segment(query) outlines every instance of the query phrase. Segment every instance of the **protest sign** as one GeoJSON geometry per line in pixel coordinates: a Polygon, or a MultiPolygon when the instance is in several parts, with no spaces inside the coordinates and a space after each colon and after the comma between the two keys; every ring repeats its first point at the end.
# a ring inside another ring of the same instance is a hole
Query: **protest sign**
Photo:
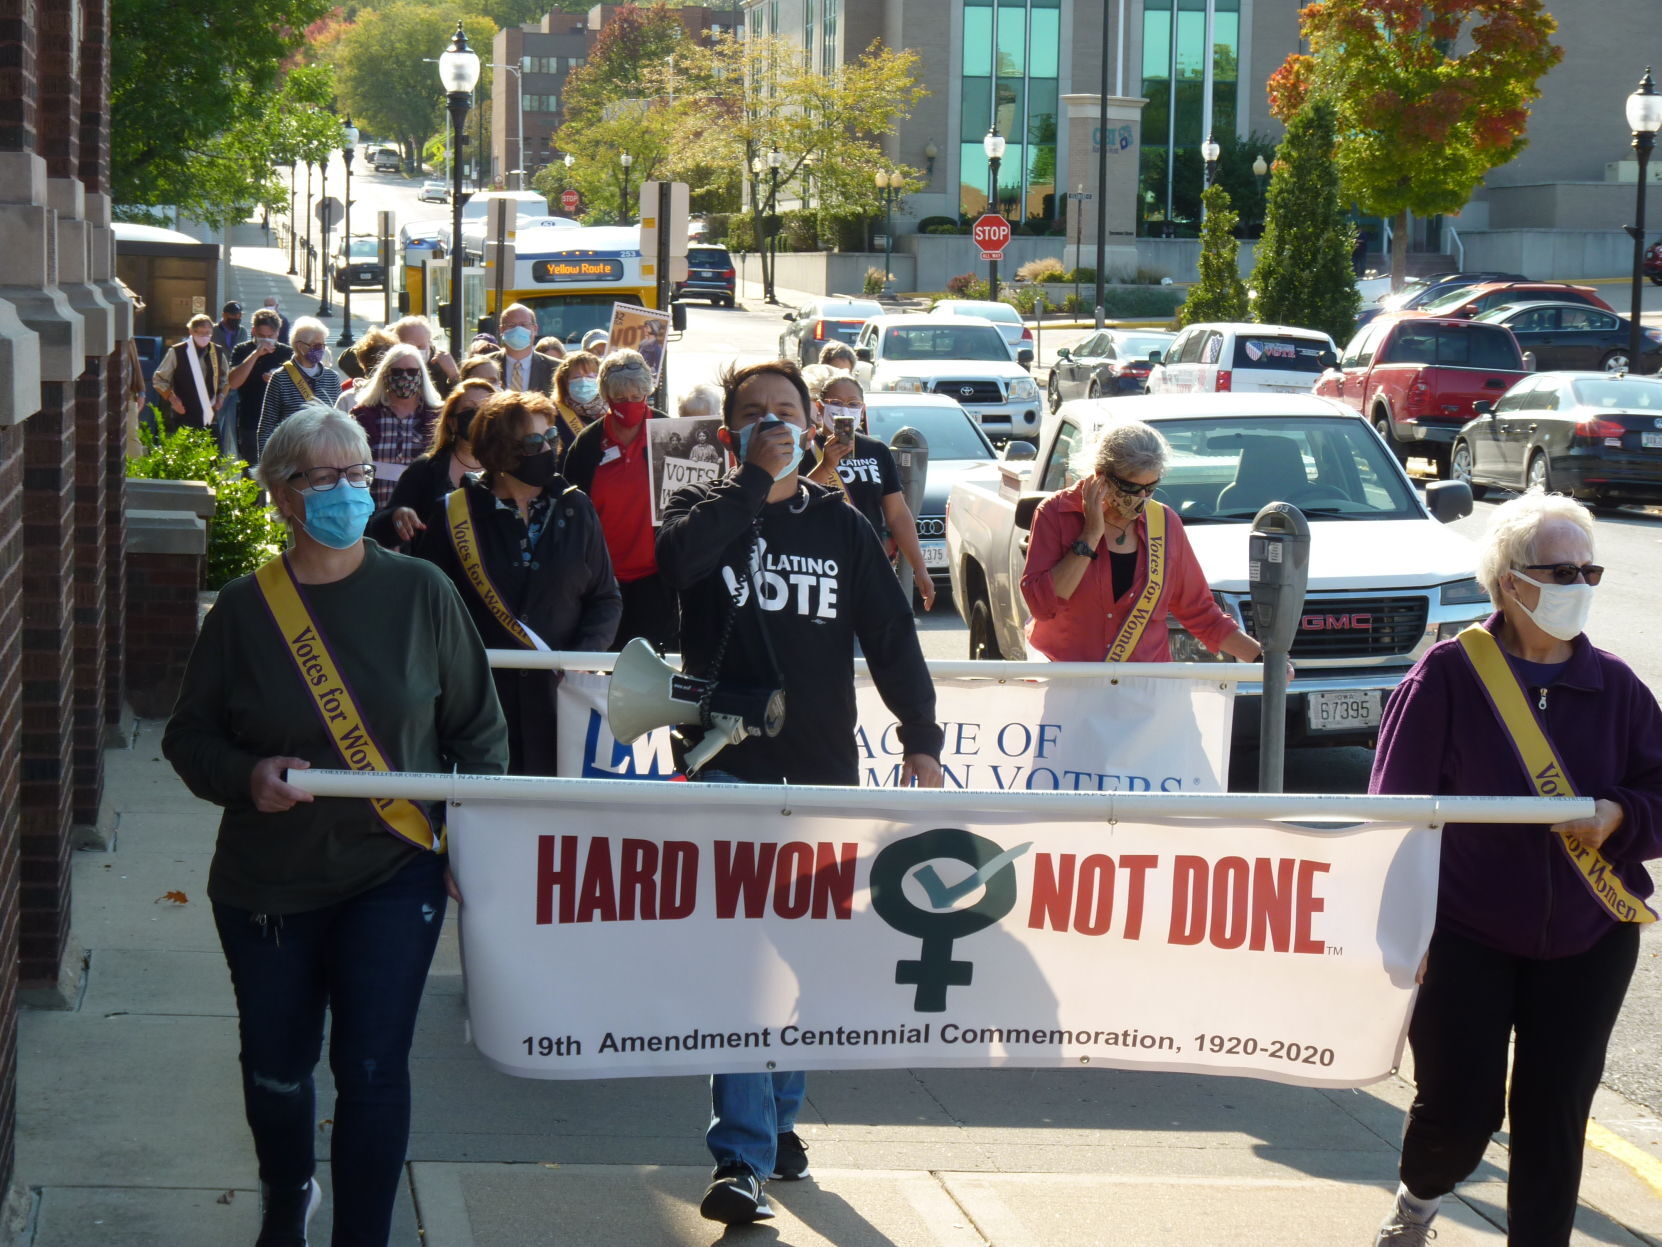
{"type": "Polygon", "coordinates": [[[670,313],[633,304],[614,302],[608,337],[607,350],[628,348],[640,352],[653,373],[655,387],[661,379],[665,347],[671,323],[670,313]]]}
{"type": "Polygon", "coordinates": [[[646,451],[651,487],[651,521],[654,526],[660,525],[664,505],[675,492],[686,486],[716,479],[724,470],[725,452],[716,435],[722,424],[720,416],[701,416],[648,421],[646,451]]]}

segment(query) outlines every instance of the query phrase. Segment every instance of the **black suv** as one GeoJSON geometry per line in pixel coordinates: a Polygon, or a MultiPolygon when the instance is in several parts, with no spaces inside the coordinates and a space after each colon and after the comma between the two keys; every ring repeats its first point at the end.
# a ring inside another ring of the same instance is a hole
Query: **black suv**
{"type": "Polygon", "coordinates": [[[708,299],[712,306],[719,305],[731,308],[735,305],[735,267],[726,247],[700,244],[689,245],[687,257],[688,275],[686,280],[675,284],[675,297],[680,300],[690,296],[708,299]]]}

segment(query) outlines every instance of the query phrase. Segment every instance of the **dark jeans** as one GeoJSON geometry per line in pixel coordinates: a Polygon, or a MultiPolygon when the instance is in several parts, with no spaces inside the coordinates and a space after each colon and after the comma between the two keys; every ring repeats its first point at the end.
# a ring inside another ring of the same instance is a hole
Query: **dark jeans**
{"type": "Polygon", "coordinates": [[[637,637],[645,637],[660,654],[678,652],[680,641],[678,595],[657,573],[619,585],[622,605],[622,612],[611,650],[618,653],[629,640],[637,637]]]}
{"type": "Polygon", "coordinates": [[[1478,1167],[1487,1142],[1509,1112],[1511,1129],[1508,1195],[1509,1247],[1562,1247],[1569,1243],[1578,1196],[1586,1123],[1603,1068],[1606,1048],[1636,962],[1640,931],[1634,924],[1621,924],[1585,953],[1553,960],[1517,957],[1444,932],[1435,933],[1409,1030],[1417,1086],[1405,1128],[1400,1177],[1411,1193],[1423,1200],[1446,1194],[1478,1167]],[[1505,1098],[1509,1039],[1514,1047],[1510,1102],[1505,1098]]]}
{"type": "Polygon", "coordinates": [[[445,914],[444,857],[422,852],[389,881],[333,906],[297,914],[268,916],[217,904],[213,911],[237,998],[246,1116],[254,1138],[262,1183],[299,1188],[314,1175],[316,1120],[313,1071],[321,1053],[326,1009],[332,1016],[329,1063],[336,1083],[331,1164],[335,1247],[387,1247],[392,1210],[406,1153],[410,1119],[409,1053],[421,994],[445,914]]]}

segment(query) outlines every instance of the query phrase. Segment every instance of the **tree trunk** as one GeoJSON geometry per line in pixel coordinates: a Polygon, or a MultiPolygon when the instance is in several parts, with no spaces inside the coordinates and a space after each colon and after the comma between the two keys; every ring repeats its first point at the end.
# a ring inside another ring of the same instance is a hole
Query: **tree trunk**
{"type": "Polygon", "coordinates": [[[1409,219],[1408,214],[1405,209],[1397,214],[1393,222],[1393,236],[1390,260],[1391,291],[1396,292],[1403,288],[1407,278],[1407,262],[1409,246],[1409,219]]]}

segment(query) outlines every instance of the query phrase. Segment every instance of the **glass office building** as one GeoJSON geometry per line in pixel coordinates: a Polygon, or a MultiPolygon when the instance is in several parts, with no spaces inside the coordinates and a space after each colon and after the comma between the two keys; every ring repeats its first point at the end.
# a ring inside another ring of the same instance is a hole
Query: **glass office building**
{"type": "Polygon", "coordinates": [[[999,169],[998,207],[1014,221],[1056,219],[1061,208],[1056,195],[1059,114],[1058,83],[1061,54],[1060,0],[964,0],[959,131],[960,213],[972,215],[985,211],[989,200],[989,169],[983,138],[994,126],[1008,143],[999,169]]]}
{"type": "MultiPolygon", "coordinates": [[[[1141,94],[1147,101],[1142,117],[1140,182],[1145,218],[1170,219],[1171,215],[1184,216],[1181,205],[1174,205],[1174,166],[1178,177],[1183,176],[1185,160],[1197,164],[1204,133],[1204,80],[1206,64],[1205,0],[1143,0],[1141,94]],[[1167,158],[1170,151],[1178,153],[1176,166],[1167,158]]],[[[1236,133],[1241,0],[1215,0],[1213,26],[1212,133],[1220,137],[1236,133]]]]}

